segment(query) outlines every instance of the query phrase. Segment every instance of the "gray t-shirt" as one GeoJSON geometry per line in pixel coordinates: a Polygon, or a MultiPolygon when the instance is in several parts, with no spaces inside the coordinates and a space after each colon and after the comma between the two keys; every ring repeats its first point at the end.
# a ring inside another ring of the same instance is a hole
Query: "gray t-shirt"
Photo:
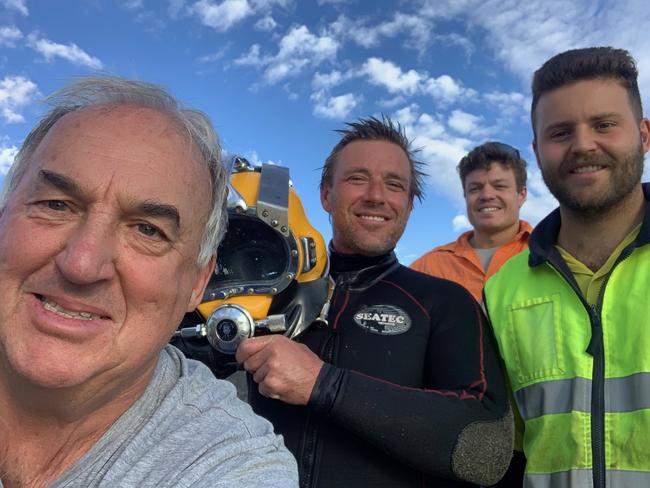
{"type": "Polygon", "coordinates": [[[271,424],[253,413],[249,405],[237,399],[235,389],[230,383],[216,379],[206,366],[196,361],[186,359],[181,352],[168,345],[161,353],[159,363],[150,383],[143,394],[78,462],[53,483],[50,488],[121,487],[229,487],[298,487],[297,463],[284,445],[281,437],[274,435],[271,424]]]}

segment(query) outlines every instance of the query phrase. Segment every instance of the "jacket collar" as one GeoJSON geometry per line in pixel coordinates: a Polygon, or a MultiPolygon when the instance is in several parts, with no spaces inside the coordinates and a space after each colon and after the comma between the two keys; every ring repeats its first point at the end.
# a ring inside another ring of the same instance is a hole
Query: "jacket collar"
{"type": "MultiPolygon", "coordinates": [[[[457,239],[457,240],[444,245],[439,246],[434,250],[441,251],[451,252],[464,257],[475,253],[469,241],[472,237],[474,233],[472,229],[461,234],[457,239]]],[[[514,242],[518,242],[524,240],[526,240],[532,231],[531,225],[527,221],[519,219],[519,228],[514,238],[504,245],[514,242]]]]}
{"type": "MultiPolygon", "coordinates": [[[[546,261],[557,263],[558,259],[563,262],[555,246],[561,223],[559,206],[540,222],[535,228],[529,238],[529,247],[530,251],[529,260],[529,266],[534,267],[546,261]]],[[[642,186],[646,202],[645,207],[644,216],[639,234],[634,244],[637,247],[650,243],[650,183],[644,183],[642,186]]]]}

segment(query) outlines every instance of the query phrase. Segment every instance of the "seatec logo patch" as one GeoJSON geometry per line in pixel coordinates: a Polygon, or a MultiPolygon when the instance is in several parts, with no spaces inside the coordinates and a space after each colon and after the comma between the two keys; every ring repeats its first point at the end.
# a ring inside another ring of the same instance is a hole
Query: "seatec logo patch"
{"type": "Polygon", "coordinates": [[[383,335],[396,335],[401,334],[409,330],[411,326],[411,320],[408,314],[400,308],[389,305],[371,305],[363,308],[354,314],[354,321],[361,327],[372,333],[383,335]]]}

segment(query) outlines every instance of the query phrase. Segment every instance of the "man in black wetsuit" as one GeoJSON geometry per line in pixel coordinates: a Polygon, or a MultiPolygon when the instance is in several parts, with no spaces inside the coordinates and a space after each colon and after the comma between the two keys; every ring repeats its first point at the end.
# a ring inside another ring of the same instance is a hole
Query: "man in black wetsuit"
{"type": "Polygon", "coordinates": [[[263,336],[245,340],[237,350],[237,359],[253,377],[249,398],[255,412],[270,419],[298,461],[301,487],[456,487],[495,483],[506,470],[512,451],[512,422],[504,383],[490,331],[480,307],[465,289],[454,283],[424,275],[398,264],[393,250],[404,230],[415,197],[421,198],[423,175],[402,130],[388,119],[368,118],[348,125],[324,165],[321,182],[321,201],[332,220],[331,275],[335,282],[327,324],[313,324],[293,342],[282,335],[263,336]]]}

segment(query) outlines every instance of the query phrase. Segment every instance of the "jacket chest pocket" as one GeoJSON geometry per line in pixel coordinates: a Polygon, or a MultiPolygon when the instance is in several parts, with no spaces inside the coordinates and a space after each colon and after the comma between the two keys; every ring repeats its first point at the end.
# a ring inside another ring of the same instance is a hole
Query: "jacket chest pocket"
{"type": "Polygon", "coordinates": [[[510,305],[508,312],[508,321],[507,338],[515,369],[514,373],[517,383],[521,384],[563,375],[565,368],[562,350],[561,303],[559,294],[553,294],[542,297],[537,297],[510,305]]]}

